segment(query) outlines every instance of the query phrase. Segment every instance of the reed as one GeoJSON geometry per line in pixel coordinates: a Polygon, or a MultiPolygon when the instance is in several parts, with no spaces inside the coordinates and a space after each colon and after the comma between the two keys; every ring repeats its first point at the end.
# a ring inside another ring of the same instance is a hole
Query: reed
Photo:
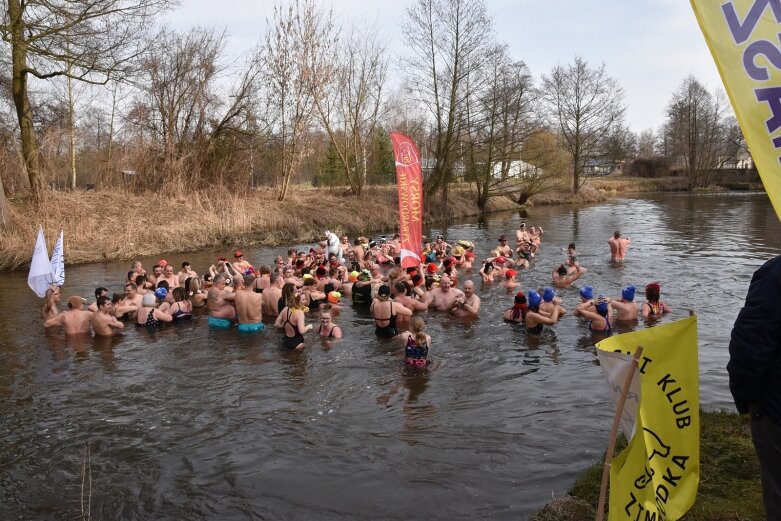
{"type": "MultiPolygon", "coordinates": [[[[269,188],[235,192],[219,188],[187,194],[175,186],[164,186],[159,192],[138,195],[117,191],[47,192],[42,202],[37,204],[28,199],[9,200],[14,223],[0,235],[0,270],[18,269],[29,265],[37,227],[43,225],[48,245],[52,245],[61,229],[65,232],[65,260],[70,264],[132,259],[166,253],[192,252],[217,246],[277,245],[318,240],[325,229],[350,235],[367,235],[397,229],[398,222],[396,186],[369,186],[361,197],[344,196],[345,189],[320,189],[294,188],[284,202],[278,202],[269,188]]],[[[470,188],[457,186],[450,191],[448,209],[437,200],[431,201],[425,219],[427,223],[437,222],[448,216],[471,216],[480,214],[470,188]]],[[[490,201],[489,210],[518,209],[518,205],[503,196],[490,201]]]]}

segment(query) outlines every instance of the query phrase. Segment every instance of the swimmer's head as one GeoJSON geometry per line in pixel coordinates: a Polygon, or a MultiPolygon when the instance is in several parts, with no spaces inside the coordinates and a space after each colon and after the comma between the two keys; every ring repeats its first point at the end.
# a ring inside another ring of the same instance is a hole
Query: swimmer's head
{"type": "Polygon", "coordinates": [[[429,263],[426,267],[426,271],[430,274],[434,274],[437,273],[438,269],[437,265],[433,263],[429,263]]]}
{"type": "Polygon", "coordinates": [[[587,300],[592,300],[593,298],[593,288],[590,286],[585,286],[579,290],[579,294],[582,299],[587,300]]]}
{"type": "Polygon", "coordinates": [[[156,289],[153,296],[162,301],[163,299],[164,301],[167,296],[168,292],[166,288],[161,287],[156,289]]]}
{"type": "Polygon", "coordinates": [[[468,260],[472,260],[475,258],[475,254],[471,252],[467,252],[465,255],[466,259],[468,260]]]}
{"type": "Polygon", "coordinates": [[[152,293],[147,293],[143,295],[142,300],[142,307],[154,307],[156,306],[156,302],[155,295],[152,293]]]}
{"type": "Polygon", "coordinates": [[[82,309],[84,302],[83,298],[79,296],[70,296],[67,302],[69,310],[70,309],[82,309]]]}
{"type": "Polygon", "coordinates": [[[621,235],[620,231],[616,230],[613,235],[614,238],[617,239],[621,237],[621,235]]]}
{"type": "Polygon", "coordinates": [[[503,256],[499,256],[494,260],[499,264],[503,264],[506,262],[506,258],[503,256]]]}
{"type": "Polygon", "coordinates": [[[342,296],[340,292],[334,291],[332,291],[328,293],[327,299],[329,303],[334,304],[338,304],[342,296]]]}
{"type": "Polygon", "coordinates": [[[607,316],[608,312],[608,302],[604,296],[600,295],[595,305],[596,310],[599,315],[603,316],[607,316]]]}
{"type": "Polygon", "coordinates": [[[517,272],[511,269],[508,269],[505,273],[506,279],[509,280],[514,278],[517,274],[517,272]]]}
{"type": "Polygon", "coordinates": [[[655,302],[659,300],[660,292],[660,286],[658,282],[652,282],[646,286],[645,290],[646,296],[646,300],[651,300],[649,301],[655,302]]]}
{"type": "Polygon", "coordinates": [[[527,299],[528,303],[531,308],[537,308],[540,304],[543,298],[536,291],[530,290],[527,295],[527,299]]]}
{"type": "Polygon", "coordinates": [[[565,266],[561,264],[557,270],[558,275],[563,276],[567,274],[567,270],[565,266]]]}
{"type": "Polygon", "coordinates": [[[631,285],[622,289],[622,295],[623,299],[630,302],[634,300],[635,296],[636,288],[632,285],[631,285]]]}
{"type": "Polygon", "coordinates": [[[514,304],[519,306],[525,304],[527,304],[527,300],[525,295],[524,294],[522,290],[515,295],[514,300],[514,304]]]}
{"type": "Polygon", "coordinates": [[[542,297],[545,302],[552,302],[552,301],[555,297],[555,295],[554,290],[550,287],[545,287],[543,293],[542,297]]]}
{"type": "Polygon", "coordinates": [[[377,295],[380,297],[389,297],[391,293],[390,287],[388,285],[384,284],[379,287],[377,295]]]}

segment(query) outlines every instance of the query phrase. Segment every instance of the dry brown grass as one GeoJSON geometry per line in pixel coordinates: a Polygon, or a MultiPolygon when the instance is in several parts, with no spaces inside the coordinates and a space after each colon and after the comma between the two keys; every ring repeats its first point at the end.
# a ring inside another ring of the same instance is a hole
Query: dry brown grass
{"type": "Polygon", "coordinates": [[[619,176],[608,176],[604,177],[590,179],[588,183],[594,187],[605,191],[622,193],[635,192],[683,191],[687,190],[688,183],[686,178],[680,177],[646,178],[638,178],[619,176]]]}
{"type": "Polygon", "coordinates": [[[604,201],[607,197],[606,192],[587,184],[581,187],[578,193],[573,193],[569,190],[555,191],[551,191],[535,195],[531,197],[529,202],[533,205],[544,205],[582,203],[591,203],[604,201]]]}
{"type": "MultiPolygon", "coordinates": [[[[49,192],[40,206],[27,199],[9,200],[15,222],[0,237],[0,270],[16,269],[29,265],[38,225],[43,225],[50,248],[62,228],[65,233],[65,259],[70,264],[131,259],[165,253],[197,251],[216,246],[275,245],[315,241],[327,227],[338,234],[367,235],[394,230],[398,225],[396,186],[368,187],[362,197],[343,196],[344,189],[293,189],[285,202],[277,202],[271,189],[258,189],[245,194],[195,193],[188,197],[166,197],[160,194],[132,195],[114,191],[49,192]]],[[[450,191],[450,215],[470,216],[479,214],[470,189],[457,188],[450,191]]],[[[429,223],[438,221],[445,212],[437,200],[430,204],[426,219],[429,223]]],[[[506,198],[497,198],[490,205],[491,210],[513,209],[519,206],[506,198]]]]}

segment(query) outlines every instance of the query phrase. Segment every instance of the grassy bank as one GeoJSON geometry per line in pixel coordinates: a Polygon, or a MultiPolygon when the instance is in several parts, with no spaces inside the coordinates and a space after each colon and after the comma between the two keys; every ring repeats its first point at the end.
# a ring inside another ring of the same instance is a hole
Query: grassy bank
{"type": "Polygon", "coordinates": [[[619,176],[591,177],[586,183],[596,189],[602,190],[608,194],[625,193],[687,191],[688,182],[686,178],[680,177],[648,178],[639,178],[619,176]]]}
{"type": "MultiPolygon", "coordinates": [[[[132,259],[171,252],[189,252],[221,246],[276,245],[316,241],[326,228],[352,236],[396,230],[398,226],[398,204],[395,186],[369,187],[362,197],[343,196],[344,189],[295,189],[284,202],[277,202],[268,190],[258,189],[245,194],[194,193],[187,197],[169,197],[159,194],[135,195],[110,191],[48,192],[40,205],[26,199],[9,200],[14,223],[0,235],[0,271],[29,266],[38,225],[43,225],[50,248],[62,228],[65,233],[65,259],[70,264],[132,259]]],[[[469,189],[451,189],[449,209],[445,209],[435,202],[429,205],[426,223],[435,223],[449,215],[472,216],[479,214],[474,195],[469,189]]],[[[519,206],[505,196],[490,199],[487,211],[516,210],[519,206]]]]}
{"type": "MultiPolygon", "coordinates": [[[[720,412],[703,412],[701,416],[701,466],[698,493],[695,503],[683,519],[690,521],[759,520],[765,518],[761,503],[761,491],[758,462],[751,439],[748,420],[736,414],[720,412]]],[[[568,496],[557,498],[532,517],[530,521],[591,521],[595,519],[603,464],[599,461],[590,467],[573,486],[568,496]]]]}

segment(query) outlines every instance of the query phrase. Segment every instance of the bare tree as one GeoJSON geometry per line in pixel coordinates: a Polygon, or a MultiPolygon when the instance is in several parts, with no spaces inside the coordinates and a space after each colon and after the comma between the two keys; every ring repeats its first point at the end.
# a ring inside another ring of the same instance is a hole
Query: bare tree
{"type": "Polygon", "coordinates": [[[368,162],[372,147],[371,139],[382,115],[383,99],[388,62],[386,51],[377,36],[377,28],[370,26],[363,30],[353,29],[341,42],[333,56],[336,61],[331,80],[316,92],[315,103],[334,150],[340,162],[352,192],[359,196],[367,179],[368,162]]]}
{"type": "Polygon", "coordinates": [[[586,161],[597,157],[602,153],[604,142],[614,127],[623,121],[625,110],[623,102],[623,90],[615,80],[607,74],[604,64],[597,68],[591,68],[583,58],[575,56],[574,62],[566,66],[557,65],[549,75],[543,78],[543,92],[551,120],[557,126],[562,144],[572,156],[573,181],[573,192],[577,192],[583,184],[581,177],[586,161]]]}
{"type": "Polygon", "coordinates": [[[435,163],[432,174],[428,177],[426,193],[430,196],[438,190],[442,192],[443,200],[447,202],[449,184],[453,176],[454,151],[458,143],[460,111],[464,105],[468,94],[467,84],[471,75],[473,82],[479,75],[475,73],[483,64],[482,57],[492,42],[493,34],[492,23],[483,0],[417,0],[407,11],[402,30],[411,53],[401,65],[410,85],[410,93],[425,106],[433,120],[435,129],[435,142],[433,148],[435,163]]]}
{"type": "Polygon", "coordinates": [[[294,0],[286,7],[275,4],[273,20],[268,22],[269,29],[265,37],[265,47],[262,55],[266,104],[270,109],[271,124],[279,144],[279,156],[275,179],[278,200],[285,200],[291,180],[308,151],[308,137],[314,113],[314,104],[316,95],[328,80],[333,70],[333,53],[338,37],[333,21],[332,12],[319,10],[313,0],[294,0]]]}
{"type": "Polygon", "coordinates": [[[682,81],[682,85],[674,92],[668,108],[668,114],[664,127],[665,141],[669,143],[669,152],[682,159],[682,167],[688,179],[689,190],[704,186],[708,183],[707,174],[719,165],[725,158],[725,135],[724,118],[727,105],[725,97],[719,92],[714,96],[697,80],[692,75],[682,81]]]}
{"type": "Polygon", "coordinates": [[[467,167],[467,176],[474,179],[477,189],[477,203],[479,208],[484,209],[491,195],[512,195],[519,187],[518,178],[521,174],[521,149],[524,141],[535,129],[536,124],[532,108],[537,96],[531,75],[524,63],[510,59],[506,45],[500,45],[485,55],[484,68],[479,72],[486,77],[477,82],[479,87],[468,89],[467,101],[465,105],[462,142],[466,147],[459,146],[459,150],[465,149],[463,160],[467,167]]]}
{"type": "Polygon", "coordinates": [[[259,69],[257,61],[249,61],[237,85],[230,86],[228,96],[221,95],[217,83],[226,68],[221,61],[225,43],[225,34],[195,27],[184,34],[164,30],[155,39],[155,44],[145,56],[140,80],[141,92],[127,115],[129,122],[140,129],[151,140],[150,147],[159,149],[161,171],[154,170],[154,176],[149,176],[157,182],[172,182],[191,187],[204,180],[201,175],[211,152],[213,143],[227,133],[242,134],[248,133],[251,101],[259,69]]]}
{"type": "Polygon", "coordinates": [[[652,158],[655,154],[655,148],[656,138],[653,129],[649,128],[639,133],[637,140],[637,147],[638,157],[645,159],[652,158]]]}
{"type": "Polygon", "coordinates": [[[12,91],[21,135],[22,151],[32,192],[35,198],[39,198],[44,185],[38,154],[38,148],[33,121],[33,110],[28,94],[30,75],[42,80],[63,75],[77,80],[104,84],[114,75],[121,75],[129,60],[139,54],[139,37],[144,34],[152,18],[171,4],[171,0],[8,0],[0,28],[3,40],[11,45],[12,63],[12,91]]]}

